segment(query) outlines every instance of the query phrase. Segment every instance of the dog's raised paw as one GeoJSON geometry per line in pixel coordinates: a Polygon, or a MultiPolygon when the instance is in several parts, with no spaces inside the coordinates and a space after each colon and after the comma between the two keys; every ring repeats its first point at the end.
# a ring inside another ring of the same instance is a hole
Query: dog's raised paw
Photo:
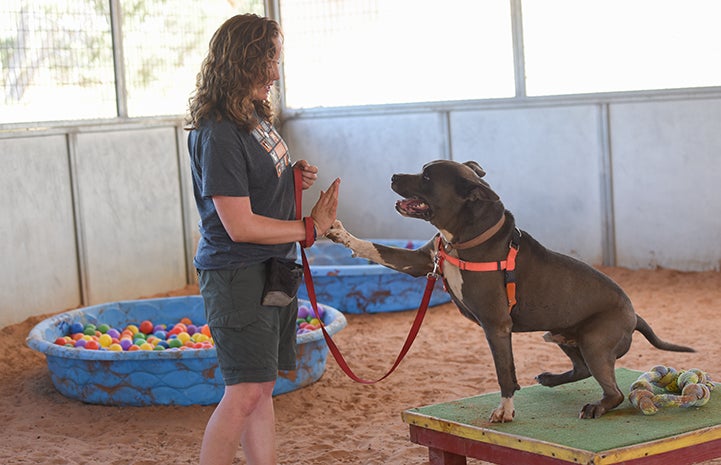
{"type": "Polygon", "coordinates": [[[325,236],[335,243],[339,243],[347,247],[349,246],[351,237],[350,233],[345,229],[340,221],[336,220],[331,227],[325,234],[325,236]]]}

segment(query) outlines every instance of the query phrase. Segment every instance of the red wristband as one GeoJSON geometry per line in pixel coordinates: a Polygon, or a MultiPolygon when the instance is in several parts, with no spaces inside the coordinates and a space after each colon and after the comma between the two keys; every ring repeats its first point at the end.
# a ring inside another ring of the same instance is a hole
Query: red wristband
{"type": "Polygon", "coordinates": [[[303,220],[305,228],[305,240],[300,242],[301,246],[305,248],[311,247],[315,241],[316,237],[316,233],[314,221],[313,221],[312,217],[303,217],[303,220]]]}

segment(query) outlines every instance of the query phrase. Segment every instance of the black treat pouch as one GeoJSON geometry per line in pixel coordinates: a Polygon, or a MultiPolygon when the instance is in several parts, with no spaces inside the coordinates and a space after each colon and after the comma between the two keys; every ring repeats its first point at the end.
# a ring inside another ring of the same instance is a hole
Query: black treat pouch
{"type": "Polygon", "coordinates": [[[302,280],[303,273],[303,269],[301,265],[292,260],[273,257],[266,262],[266,278],[263,291],[262,301],[262,305],[267,306],[286,306],[290,304],[295,297],[302,280]]]}

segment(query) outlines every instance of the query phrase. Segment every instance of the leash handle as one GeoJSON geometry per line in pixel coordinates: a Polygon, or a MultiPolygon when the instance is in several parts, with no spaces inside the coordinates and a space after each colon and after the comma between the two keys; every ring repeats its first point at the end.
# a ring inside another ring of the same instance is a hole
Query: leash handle
{"type": "MultiPolygon", "coordinates": [[[[308,296],[316,318],[319,320],[322,333],[328,347],[336,362],[345,374],[355,382],[367,385],[378,383],[388,377],[399,365],[411,347],[419,331],[428,307],[437,276],[435,267],[433,273],[428,273],[426,287],[415,318],[404,344],[394,363],[387,373],[377,380],[367,380],[356,375],[350,367],[327,331],[320,315],[310,268],[304,248],[303,241],[300,248],[302,260],[304,279],[308,296]]],[[[302,214],[302,190],[301,167],[294,167],[295,200],[296,208],[296,218],[300,219],[302,214]]]]}

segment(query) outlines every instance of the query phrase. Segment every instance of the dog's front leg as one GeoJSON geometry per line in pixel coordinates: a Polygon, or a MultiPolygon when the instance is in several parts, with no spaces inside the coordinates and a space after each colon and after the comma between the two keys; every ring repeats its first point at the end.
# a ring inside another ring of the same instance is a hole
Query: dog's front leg
{"type": "Polygon", "coordinates": [[[336,243],[341,244],[352,251],[352,256],[367,259],[375,263],[385,265],[381,260],[380,254],[370,241],[362,240],[353,235],[345,229],[341,221],[336,220],[331,227],[326,233],[326,237],[336,243]]]}
{"type": "Polygon", "coordinates": [[[514,393],[521,388],[517,382],[512,350],[511,328],[510,323],[489,330],[485,329],[486,335],[494,361],[497,377],[501,390],[501,401],[499,405],[492,413],[490,417],[490,422],[509,422],[513,420],[515,413],[513,399],[514,393]]]}
{"type": "Polygon", "coordinates": [[[365,240],[357,238],[345,229],[340,221],[337,219],[325,235],[334,242],[341,244],[350,249],[355,257],[363,258],[375,263],[416,277],[425,275],[433,270],[433,241],[429,242],[415,250],[378,244],[365,240]]]}

